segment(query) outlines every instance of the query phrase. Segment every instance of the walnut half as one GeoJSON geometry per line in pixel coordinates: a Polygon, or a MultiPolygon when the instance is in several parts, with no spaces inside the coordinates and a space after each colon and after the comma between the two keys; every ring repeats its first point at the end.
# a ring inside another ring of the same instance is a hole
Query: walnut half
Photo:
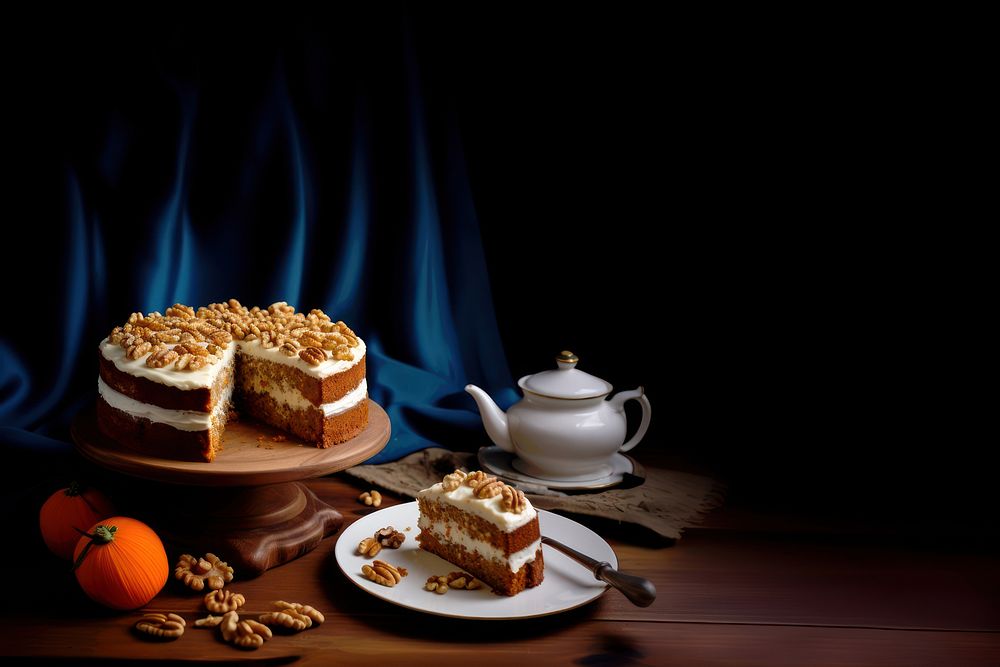
{"type": "Polygon", "coordinates": [[[260,622],[265,624],[283,627],[294,632],[298,632],[324,622],[325,618],[323,614],[311,606],[298,603],[291,603],[283,601],[276,601],[272,603],[278,610],[266,613],[260,617],[260,622]]]}
{"type": "Polygon", "coordinates": [[[235,611],[245,604],[246,600],[244,595],[222,590],[214,590],[206,595],[204,599],[204,603],[207,610],[214,613],[225,613],[231,611],[235,611]]]}
{"type": "Polygon", "coordinates": [[[371,565],[365,564],[362,568],[362,572],[365,577],[374,582],[388,587],[392,587],[399,583],[403,577],[407,575],[406,568],[398,568],[390,564],[380,560],[375,560],[371,565]]]}
{"type": "Polygon", "coordinates": [[[177,614],[147,613],[135,624],[135,630],[140,633],[153,637],[165,639],[175,639],[184,634],[186,623],[183,618],[177,614]]]}
{"type": "Polygon", "coordinates": [[[206,585],[211,589],[216,590],[222,589],[226,583],[232,581],[234,573],[233,568],[212,553],[206,553],[204,558],[199,559],[186,553],[181,556],[175,568],[174,577],[193,590],[200,591],[204,589],[206,585]]]}
{"type": "Polygon", "coordinates": [[[374,537],[382,547],[398,549],[405,540],[405,535],[401,532],[397,530],[392,526],[388,526],[377,531],[374,535],[374,537]]]}

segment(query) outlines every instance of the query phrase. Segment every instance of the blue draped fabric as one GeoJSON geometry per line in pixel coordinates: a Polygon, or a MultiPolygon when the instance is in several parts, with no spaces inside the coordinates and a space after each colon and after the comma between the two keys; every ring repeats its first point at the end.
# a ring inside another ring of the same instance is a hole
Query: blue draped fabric
{"type": "Polygon", "coordinates": [[[469,382],[481,385],[505,408],[516,398],[495,319],[476,213],[457,128],[446,122],[440,141],[430,141],[417,67],[410,61],[406,71],[405,133],[393,137],[395,148],[375,153],[376,127],[387,125],[362,94],[351,100],[340,130],[349,140],[333,143],[325,109],[307,100],[298,106],[280,66],[256,108],[245,111],[245,133],[231,132],[228,148],[241,157],[220,170],[215,131],[226,129],[202,109],[214,109],[210,92],[191,85],[171,84],[172,111],[145,127],[142,116],[109,122],[100,155],[68,160],[64,181],[65,218],[50,225],[63,233],[36,232],[47,243],[19,249],[25,260],[58,273],[54,283],[18,285],[25,303],[42,304],[58,326],[19,336],[6,326],[0,335],[0,444],[41,452],[64,449],[67,423],[95,397],[97,342],[133,310],[162,311],[175,302],[199,305],[234,297],[251,306],[285,300],[303,311],[319,306],[336,319],[344,319],[368,342],[369,395],[389,412],[393,439],[372,462],[393,460],[421,448],[484,439],[477,409],[462,388],[469,382]],[[170,154],[142,139],[152,133],[162,138],[170,154]],[[157,184],[144,191],[139,182],[157,184]]]}

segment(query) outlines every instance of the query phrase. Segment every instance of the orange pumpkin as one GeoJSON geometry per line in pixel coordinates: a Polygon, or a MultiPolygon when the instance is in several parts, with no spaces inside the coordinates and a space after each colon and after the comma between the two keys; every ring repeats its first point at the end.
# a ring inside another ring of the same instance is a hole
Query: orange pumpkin
{"type": "Polygon", "coordinates": [[[169,567],[163,544],[155,532],[144,523],[127,517],[115,516],[96,523],[78,542],[74,553],[76,578],[84,592],[96,602],[115,609],[128,610],[144,606],[162,589],[168,579],[169,567]]]}
{"type": "Polygon", "coordinates": [[[55,492],[46,501],[41,508],[39,515],[40,530],[46,545],[52,553],[66,560],[72,560],[75,547],[80,538],[80,534],[99,520],[117,513],[111,502],[103,493],[94,489],[85,489],[76,482],[72,482],[69,487],[55,492]]]}

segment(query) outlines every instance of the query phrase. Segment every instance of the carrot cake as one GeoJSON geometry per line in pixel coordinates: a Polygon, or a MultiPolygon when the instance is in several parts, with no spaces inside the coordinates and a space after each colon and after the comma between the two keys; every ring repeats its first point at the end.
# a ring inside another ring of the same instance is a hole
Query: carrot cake
{"type": "Polygon", "coordinates": [[[417,538],[421,548],[437,555],[468,572],[478,579],[491,586],[494,592],[510,596],[542,583],[544,572],[538,514],[523,493],[480,471],[467,474],[457,470],[432,486],[419,492],[417,496],[420,532],[417,538]]]}
{"type": "Polygon", "coordinates": [[[116,327],[100,344],[97,412],[98,426],[104,434],[132,449],[177,460],[212,461],[221,447],[221,435],[234,410],[277,427],[319,447],[328,447],[355,437],[368,423],[365,344],[344,322],[334,322],[321,310],[299,313],[282,301],[265,308],[246,308],[233,298],[226,302],[196,309],[179,303],[161,313],[133,313],[126,324],[116,327]]]}

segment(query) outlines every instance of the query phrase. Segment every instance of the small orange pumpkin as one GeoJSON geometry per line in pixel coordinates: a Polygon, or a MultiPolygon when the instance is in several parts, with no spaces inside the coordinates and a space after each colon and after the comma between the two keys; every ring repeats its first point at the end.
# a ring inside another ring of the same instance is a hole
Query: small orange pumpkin
{"type": "Polygon", "coordinates": [[[55,492],[46,501],[41,508],[39,515],[40,530],[46,545],[52,553],[66,560],[72,560],[75,547],[80,538],[80,533],[101,519],[115,514],[116,510],[110,500],[102,493],[95,489],[86,489],[76,482],[72,482],[69,487],[55,492]]]}
{"type": "Polygon", "coordinates": [[[144,523],[127,517],[115,516],[97,523],[79,539],[74,552],[76,577],[81,587],[90,598],[103,605],[120,610],[135,609],[148,603],[165,585],[169,572],[168,560],[162,543],[156,533],[144,523]]]}

